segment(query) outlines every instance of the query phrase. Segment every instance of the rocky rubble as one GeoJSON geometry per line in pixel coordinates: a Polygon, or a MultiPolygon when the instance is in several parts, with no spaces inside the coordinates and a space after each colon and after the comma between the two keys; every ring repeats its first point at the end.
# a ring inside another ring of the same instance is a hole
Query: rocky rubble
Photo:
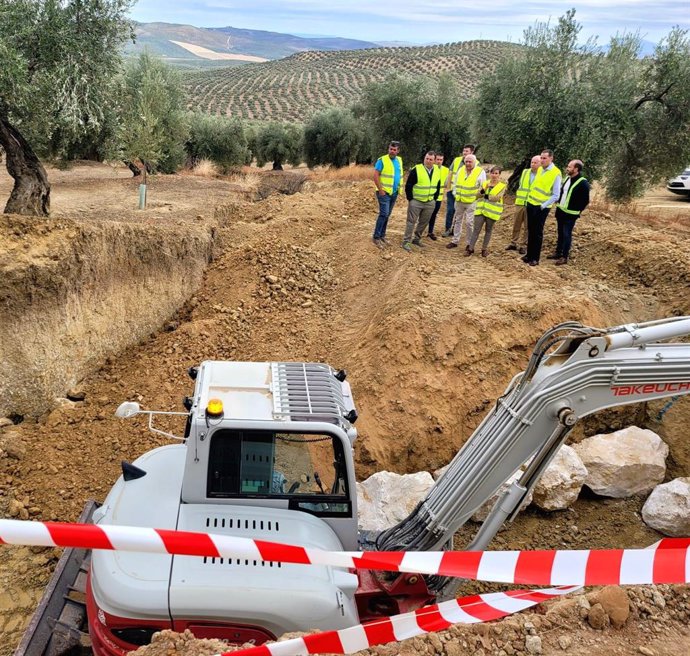
{"type": "Polygon", "coordinates": [[[253,265],[259,269],[261,282],[255,294],[261,306],[283,306],[309,308],[315,306],[322,311],[332,310],[329,291],[339,282],[332,267],[323,254],[292,244],[280,244],[272,243],[269,248],[249,248],[245,257],[253,265]]]}
{"type": "Polygon", "coordinates": [[[214,639],[196,639],[189,629],[180,634],[170,630],[167,630],[154,634],[150,645],[142,647],[133,652],[131,656],[213,656],[222,652],[235,651],[245,647],[250,647],[254,645],[228,646],[225,642],[214,639]]]}
{"type": "Polygon", "coordinates": [[[0,429],[0,452],[12,459],[20,461],[26,456],[26,446],[21,434],[17,431],[9,429],[4,430],[0,429]]]}
{"type": "MultiPolygon", "coordinates": [[[[665,462],[669,447],[652,431],[632,426],[614,433],[595,435],[573,446],[563,445],[523,503],[521,510],[532,504],[545,511],[563,510],[570,507],[577,499],[584,483],[599,495],[617,498],[626,498],[649,491],[662,480],[666,471],[665,462]],[[591,467],[591,472],[582,460],[591,467]]],[[[426,472],[402,476],[388,472],[380,472],[358,486],[360,526],[372,530],[384,530],[404,518],[426,495],[433,482],[426,472]]],[[[645,506],[649,518],[648,525],[668,535],[690,535],[690,479],[679,479],[670,487],[659,486],[645,506]]],[[[497,501],[523,473],[524,464],[471,517],[472,521],[483,522],[497,501]]],[[[437,481],[449,469],[447,465],[433,472],[433,480],[437,481]]]]}
{"type": "MultiPolygon", "coordinates": [[[[486,624],[454,625],[447,630],[413,638],[399,643],[391,643],[356,652],[356,656],[517,656],[575,654],[579,656],[598,656],[604,652],[619,655],[639,653],[649,656],[658,656],[685,653],[690,644],[690,634],[686,625],[690,618],[690,588],[686,586],[655,586],[622,588],[617,586],[608,586],[603,588],[581,592],[541,604],[532,612],[520,613],[503,620],[486,624]],[[676,647],[676,652],[658,651],[656,638],[669,637],[676,647]]],[[[181,635],[166,631],[156,635],[152,644],[134,652],[135,656],[210,656],[220,650],[218,641],[193,640],[188,633],[181,635]]],[[[306,634],[291,633],[281,637],[280,641],[306,634]]],[[[226,652],[239,648],[222,646],[226,652]]]]}

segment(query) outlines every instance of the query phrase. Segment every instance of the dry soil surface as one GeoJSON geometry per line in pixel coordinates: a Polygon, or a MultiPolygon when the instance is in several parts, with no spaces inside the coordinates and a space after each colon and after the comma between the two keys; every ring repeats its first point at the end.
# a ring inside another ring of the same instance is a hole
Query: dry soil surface
{"type": "MultiPolygon", "coordinates": [[[[400,472],[435,469],[447,463],[516,373],[523,369],[536,338],[555,323],[573,319],[597,327],[690,313],[690,203],[678,202],[679,214],[640,216],[609,207],[588,212],[577,225],[572,262],[557,268],[547,259],[538,267],[526,267],[515,253],[506,252],[512,213],[495,228],[490,257],[462,257],[462,249],[447,250],[443,238],[409,254],[399,248],[406,202],[399,200],[388,229],[392,246],[383,252],[370,243],[376,205],[370,182],[310,181],[295,195],[274,194],[259,202],[236,181],[178,176],[151,177],[148,211],[136,211],[136,185],[124,169],[89,164],[70,171],[51,171],[53,217],[86,221],[212,222],[218,224],[218,250],[199,290],[162,328],[139,345],[108,359],[79,386],[85,400],[56,407],[35,422],[28,419],[4,430],[0,469],[0,508],[1,514],[43,520],[76,520],[87,498],[102,500],[119,473],[119,464],[163,442],[140,422],[115,420],[112,412],[124,400],[138,400],[146,409],[179,410],[181,397],[193,388],[185,370],[205,359],[325,361],[348,370],[360,416],[356,456],[360,479],[382,469],[400,472]]],[[[595,629],[573,608],[536,629],[545,653],[614,654],[642,653],[675,654],[689,651],[687,590],[668,587],[654,602],[651,589],[631,592],[632,616],[622,629],[595,629]]],[[[495,548],[643,547],[661,537],[643,524],[638,514],[644,499],[604,500],[585,495],[567,512],[548,514],[529,509],[496,539],[495,548]]],[[[0,656],[11,654],[59,555],[55,550],[4,547],[0,552],[0,656]]],[[[633,423],[655,429],[671,446],[668,478],[690,474],[689,398],[680,399],[661,417],[662,402],[609,411],[582,423],[572,439],[633,423]]],[[[486,629],[459,630],[441,649],[432,639],[401,647],[399,653],[514,654],[528,651],[523,617],[517,627],[504,621],[486,629]]],[[[554,249],[555,225],[549,219],[544,253],[554,249]]],[[[0,197],[9,193],[10,179],[0,175],[0,197]]],[[[377,654],[398,653],[383,647],[377,654]]]]}

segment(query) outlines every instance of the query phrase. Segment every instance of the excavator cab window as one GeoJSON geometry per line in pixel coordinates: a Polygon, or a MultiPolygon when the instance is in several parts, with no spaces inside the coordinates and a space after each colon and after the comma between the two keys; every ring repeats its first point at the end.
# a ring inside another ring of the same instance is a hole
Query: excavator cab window
{"type": "Polygon", "coordinates": [[[274,497],[290,499],[290,507],[311,512],[346,513],[349,509],[346,468],[341,442],[331,435],[264,431],[245,431],[221,429],[211,435],[207,484],[207,494],[208,498],[231,497],[274,497]]]}

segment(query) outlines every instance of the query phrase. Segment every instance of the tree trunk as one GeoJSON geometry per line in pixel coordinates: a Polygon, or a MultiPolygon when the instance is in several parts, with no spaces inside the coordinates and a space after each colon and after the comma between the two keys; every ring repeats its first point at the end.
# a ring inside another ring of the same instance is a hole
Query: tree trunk
{"type": "Polygon", "coordinates": [[[515,167],[511,175],[508,180],[507,184],[508,190],[512,193],[516,193],[519,186],[520,179],[522,172],[525,168],[529,168],[531,163],[531,156],[526,156],[520,165],[515,167]]]}
{"type": "Polygon", "coordinates": [[[128,167],[133,174],[133,177],[137,177],[137,176],[141,175],[141,169],[133,162],[129,160],[125,160],[124,162],[128,167]]]}
{"type": "Polygon", "coordinates": [[[14,180],[14,186],[3,212],[32,216],[47,216],[50,212],[50,186],[45,169],[29,144],[15,127],[10,124],[6,117],[0,116],[0,143],[5,151],[7,171],[14,180]]]}
{"type": "Polygon", "coordinates": [[[273,171],[283,171],[282,161],[280,160],[274,160],[272,168],[273,171]]]}

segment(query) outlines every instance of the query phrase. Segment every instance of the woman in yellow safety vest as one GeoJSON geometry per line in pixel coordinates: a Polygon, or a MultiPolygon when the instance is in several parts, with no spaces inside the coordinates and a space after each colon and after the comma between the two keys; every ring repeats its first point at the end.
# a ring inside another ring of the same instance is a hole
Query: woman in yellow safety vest
{"type": "Polygon", "coordinates": [[[474,230],[469,244],[465,252],[466,256],[471,256],[483,225],[485,230],[481,254],[484,258],[489,255],[488,247],[494,226],[501,217],[504,205],[503,200],[507,185],[500,180],[501,167],[495,166],[491,168],[489,180],[484,182],[479,192],[479,199],[476,206],[474,218],[474,230]]]}

